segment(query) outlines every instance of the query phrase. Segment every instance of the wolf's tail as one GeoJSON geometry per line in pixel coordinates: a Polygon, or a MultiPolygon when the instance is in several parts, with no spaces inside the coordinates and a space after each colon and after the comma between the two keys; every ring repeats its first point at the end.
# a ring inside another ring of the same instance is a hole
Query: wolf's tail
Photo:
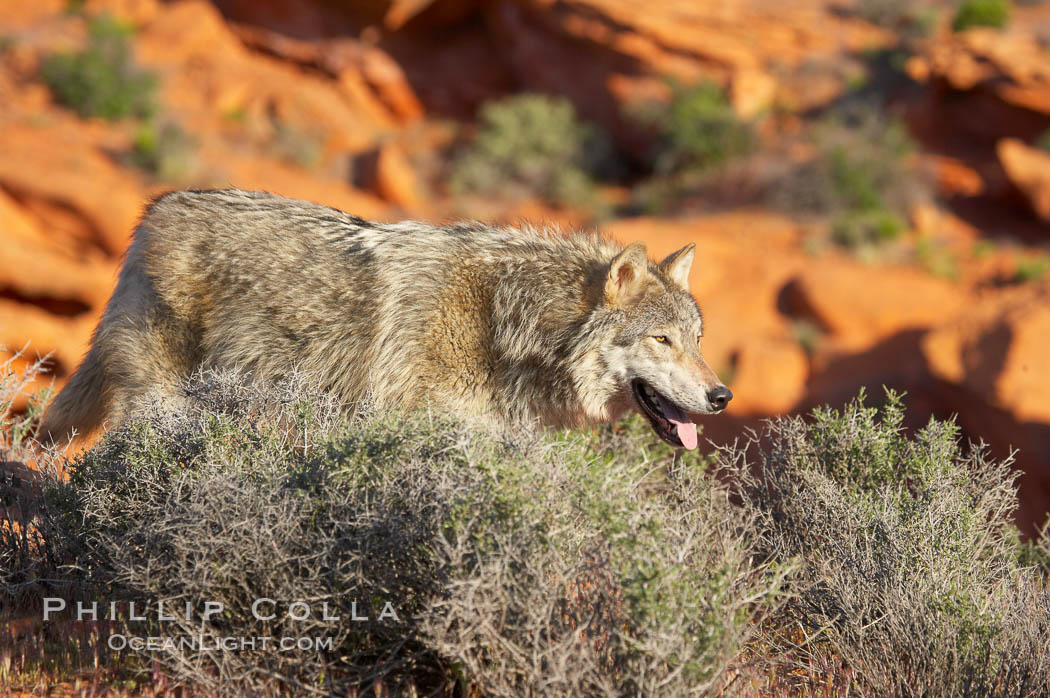
{"type": "Polygon", "coordinates": [[[102,358],[100,345],[96,336],[87,355],[61,392],[57,395],[46,410],[38,435],[41,442],[64,443],[71,439],[74,429],[78,435],[87,434],[98,427],[106,416],[109,397],[105,367],[102,358]]]}

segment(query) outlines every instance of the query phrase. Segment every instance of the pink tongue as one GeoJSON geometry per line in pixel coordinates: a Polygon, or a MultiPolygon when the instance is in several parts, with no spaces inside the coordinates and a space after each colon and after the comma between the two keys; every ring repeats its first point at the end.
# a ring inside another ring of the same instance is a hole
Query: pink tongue
{"type": "Polygon", "coordinates": [[[696,425],[690,421],[687,415],[680,408],[666,400],[663,396],[658,394],[660,405],[665,416],[675,425],[677,434],[686,449],[692,450],[697,447],[698,439],[696,425]]]}

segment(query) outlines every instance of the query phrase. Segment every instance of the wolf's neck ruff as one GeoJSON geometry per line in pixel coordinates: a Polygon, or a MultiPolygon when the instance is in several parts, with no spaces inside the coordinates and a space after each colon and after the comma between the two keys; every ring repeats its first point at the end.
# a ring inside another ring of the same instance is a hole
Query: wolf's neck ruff
{"type": "Polygon", "coordinates": [[[696,428],[687,414],[721,411],[730,395],[699,354],[701,317],[687,286],[694,246],[690,245],[655,265],[639,242],[625,248],[598,235],[493,227],[478,223],[437,226],[415,222],[380,225],[316,204],[255,192],[220,190],[172,192],[154,201],[136,230],[119,279],[84,361],[48,411],[44,427],[55,439],[117,421],[149,391],[177,391],[178,381],[200,368],[244,368],[261,381],[281,378],[295,365],[350,405],[370,396],[380,408],[406,410],[428,405],[505,424],[531,421],[558,428],[610,421],[632,408],[644,414],[661,437],[678,446],[696,448],[696,428]]]}

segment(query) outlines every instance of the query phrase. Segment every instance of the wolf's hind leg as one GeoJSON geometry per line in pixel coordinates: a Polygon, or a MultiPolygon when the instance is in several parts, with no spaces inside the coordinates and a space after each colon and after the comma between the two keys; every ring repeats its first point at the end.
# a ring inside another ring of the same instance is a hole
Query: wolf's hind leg
{"type": "Polygon", "coordinates": [[[64,442],[70,439],[74,431],[83,434],[93,431],[101,424],[108,410],[110,391],[108,387],[100,350],[97,343],[93,344],[87,355],[64,388],[54,399],[48,407],[38,433],[41,439],[51,442],[64,442]]]}
{"type": "Polygon", "coordinates": [[[198,343],[188,323],[177,317],[158,295],[150,277],[146,274],[139,249],[134,243],[130,249],[116,289],[95,332],[89,352],[69,382],[49,406],[39,433],[41,438],[56,441],[69,439],[74,429],[81,434],[91,432],[108,420],[112,424],[118,423],[149,393],[178,396],[178,381],[189,374],[199,360],[198,343]]]}

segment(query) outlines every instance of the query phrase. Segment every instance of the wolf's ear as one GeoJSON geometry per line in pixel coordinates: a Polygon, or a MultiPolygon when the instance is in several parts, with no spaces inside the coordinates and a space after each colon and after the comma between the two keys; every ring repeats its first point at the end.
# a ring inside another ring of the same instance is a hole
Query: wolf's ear
{"type": "Polygon", "coordinates": [[[646,278],[648,274],[647,248],[643,242],[639,241],[628,246],[611,261],[605,284],[605,298],[608,303],[613,305],[625,303],[633,298],[644,289],[646,278]]]}
{"type": "Polygon", "coordinates": [[[695,243],[689,243],[684,247],[677,251],[667,256],[660,264],[660,268],[672,281],[685,290],[689,291],[689,276],[695,252],[695,243]]]}

